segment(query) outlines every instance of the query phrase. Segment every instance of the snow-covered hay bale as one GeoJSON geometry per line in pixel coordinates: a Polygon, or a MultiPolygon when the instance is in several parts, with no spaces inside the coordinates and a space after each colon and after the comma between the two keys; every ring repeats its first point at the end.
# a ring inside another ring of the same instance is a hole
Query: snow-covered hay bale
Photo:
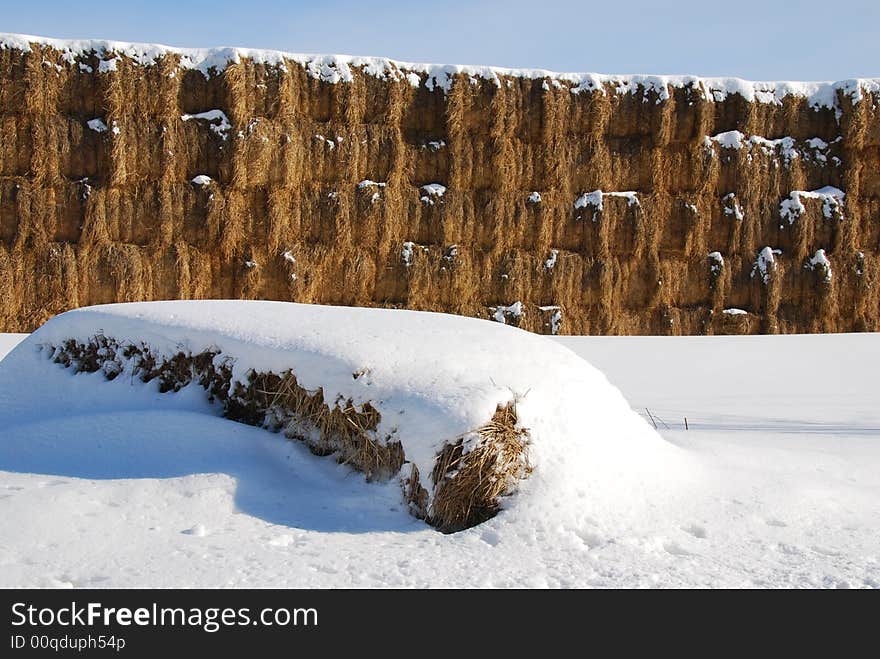
{"type": "MultiPolygon", "coordinates": [[[[446,533],[461,530],[491,518],[535,474],[546,481],[560,465],[587,463],[590,445],[619,453],[638,451],[639,440],[660,441],[599,372],[555,341],[498,323],[434,313],[248,301],[178,301],[82,307],[51,319],[2,362],[2,369],[26,369],[16,361],[33,358],[34,351],[75,373],[89,373],[112,382],[101,386],[128,387],[140,381],[167,393],[190,387],[204,391],[225,417],[272,430],[304,442],[317,455],[331,455],[374,480],[399,479],[411,512],[446,533]]],[[[82,380],[59,380],[65,388],[82,380]]]]}

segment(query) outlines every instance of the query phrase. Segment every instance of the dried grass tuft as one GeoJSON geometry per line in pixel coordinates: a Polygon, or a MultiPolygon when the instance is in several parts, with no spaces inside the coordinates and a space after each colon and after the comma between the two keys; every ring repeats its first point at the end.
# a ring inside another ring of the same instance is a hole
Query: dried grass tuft
{"type": "Polygon", "coordinates": [[[475,436],[460,438],[455,443],[446,445],[439,454],[433,470],[434,495],[427,517],[431,524],[446,533],[452,533],[478,524],[492,517],[497,513],[501,497],[510,493],[518,481],[528,476],[531,471],[526,454],[528,435],[526,430],[519,427],[514,403],[504,406],[499,406],[490,421],[476,431],[475,436]]]}
{"type": "Polygon", "coordinates": [[[324,399],[323,389],[309,390],[300,385],[292,372],[288,371],[280,376],[272,374],[255,375],[251,385],[253,394],[238,395],[247,400],[254,399],[253,393],[265,397],[259,407],[265,407],[267,418],[272,418],[288,437],[304,441],[313,452],[322,455],[335,454],[340,463],[349,465],[366,475],[368,480],[386,480],[398,473],[403,462],[403,452],[400,443],[389,438],[380,439],[376,433],[381,417],[379,412],[368,402],[356,407],[351,400],[339,399],[330,404],[324,399]]]}

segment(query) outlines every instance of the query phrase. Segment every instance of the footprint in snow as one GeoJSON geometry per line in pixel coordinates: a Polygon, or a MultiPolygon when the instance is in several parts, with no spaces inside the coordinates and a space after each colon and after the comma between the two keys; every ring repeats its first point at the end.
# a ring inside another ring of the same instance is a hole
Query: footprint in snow
{"type": "Polygon", "coordinates": [[[777,550],[784,554],[792,556],[800,556],[804,553],[799,546],[782,543],[777,545],[777,550]]]}
{"type": "Polygon", "coordinates": [[[482,540],[492,547],[497,546],[501,539],[500,535],[496,532],[491,530],[487,530],[482,533],[481,538],[482,540]]]}
{"type": "Polygon", "coordinates": [[[675,542],[668,542],[663,545],[664,550],[670,554],[676,556],[684,557],[691,556],[695,556],[695,553],[683,547],[675,542]]]}
{"type": "Polygon", "coordinates": [[[334,575],[339,573],[339,570],[331,566],[322,564],[313,564],[309,566],[315,571],[330,575],[334,575]]]}
{"type": "Polygon", "coordinates": [[[288,547],[294,543],[295,539],[293,535],[287,534],[270,539],[267,544],[274,547],[288,547]]]}
{"type": "Polygon", "coordinates": [[[698,539],[703,539],[707,538],[707,532],[704,527],[694,524],[686,527],[682,527],[682,531],[683,531],[698,539]]]}
{"type": "Polygon", "coordinates": [[[72,579],[67,575],[63,575],[60,577],[48,576],[46,577],[43,585],[41,585],[42,588],[63,589],[72,589],[76,587],[76,585],[72,579]]]}
{"type": "Polygon", "coordinates": [[[592,550],[605,544],[605,539],[593,532],[582,530],[575,531],[575,533],[588,550],[592,550]]]}
{"type": "Polygon", "coordinates": [[[188,529],[181,531],[182,534],[189,535],[196,537],[203,537],[207,535],[207,530],[203,524],[196,524],[196,525],[188,529]]]}

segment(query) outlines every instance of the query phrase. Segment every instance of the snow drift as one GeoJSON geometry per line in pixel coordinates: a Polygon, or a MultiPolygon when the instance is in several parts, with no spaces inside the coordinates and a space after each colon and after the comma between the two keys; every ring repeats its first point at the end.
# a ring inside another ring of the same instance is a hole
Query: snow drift
{"type": "Polygon", "coordinates": [[[363,309],[252,301],[177,301],[107,305],[77,309],[53,318],[21,344],[0,364],[0,383],[18,382],[16,391],[38,376],[33,359],[50,360],[78,376],[44,382],[43,401],[73,397],[85,387],[152,387],[163,393],[202,387],[226,417],[268,428],[305,442],[316,454],[332,454],[374,480],[399,479],[412,512],[444,531],[456,531],[486,520],[509,501],[521,501],[524,489],[565,498],[564,488],[582,483],[594,473],[649,459],[662,469],[662,457],[673,452],[627,404],[601,373],[559,343],[506,325],[448,315],[400,310],[363,309]]]}

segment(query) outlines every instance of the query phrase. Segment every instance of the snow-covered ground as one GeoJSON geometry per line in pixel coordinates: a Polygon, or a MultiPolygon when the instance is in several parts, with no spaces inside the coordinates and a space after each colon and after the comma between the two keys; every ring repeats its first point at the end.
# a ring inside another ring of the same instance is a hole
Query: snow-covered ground
{"type": "MultiPolygon", "coordinates": [[[[164,396],[107,382],[101,398],[85,386],[58,386],[75,376],[46,360],[35,363],[47,388],[64,394],[46,399],[28,420],[0,411],[0,586],[497,586],[747,586],[880,587],[880,411],[875,380],[880,364],[880,334],[770,337],[561,337],[557,339],[605,372],[641,414],[649,407],[664,438],[680,448],[657,469],[634,460],[630,475],[589,469],[582,480],[558,489],[564,495],[530,511],[528,486],[519,496],[523,502],[482,525],[448,537],[407,515],[397,483],[367,484],[361,476],[276,435],[216,417],[196,391],[164,396]]],[[[21,401],[35,392],[6,382],[0,401],[21,401]]],[[[585,413],[582,430],[591,442],[602,442],[606,433],[596,433],[585,413]]],[[[0,336],[0,351],[22,337],[0,336]]]]}
{"type": "Polygon", "coordinates": [[[7,333],[0,333],[0,360],[19,343],[27,337],[27,334],[7,333]]]}

